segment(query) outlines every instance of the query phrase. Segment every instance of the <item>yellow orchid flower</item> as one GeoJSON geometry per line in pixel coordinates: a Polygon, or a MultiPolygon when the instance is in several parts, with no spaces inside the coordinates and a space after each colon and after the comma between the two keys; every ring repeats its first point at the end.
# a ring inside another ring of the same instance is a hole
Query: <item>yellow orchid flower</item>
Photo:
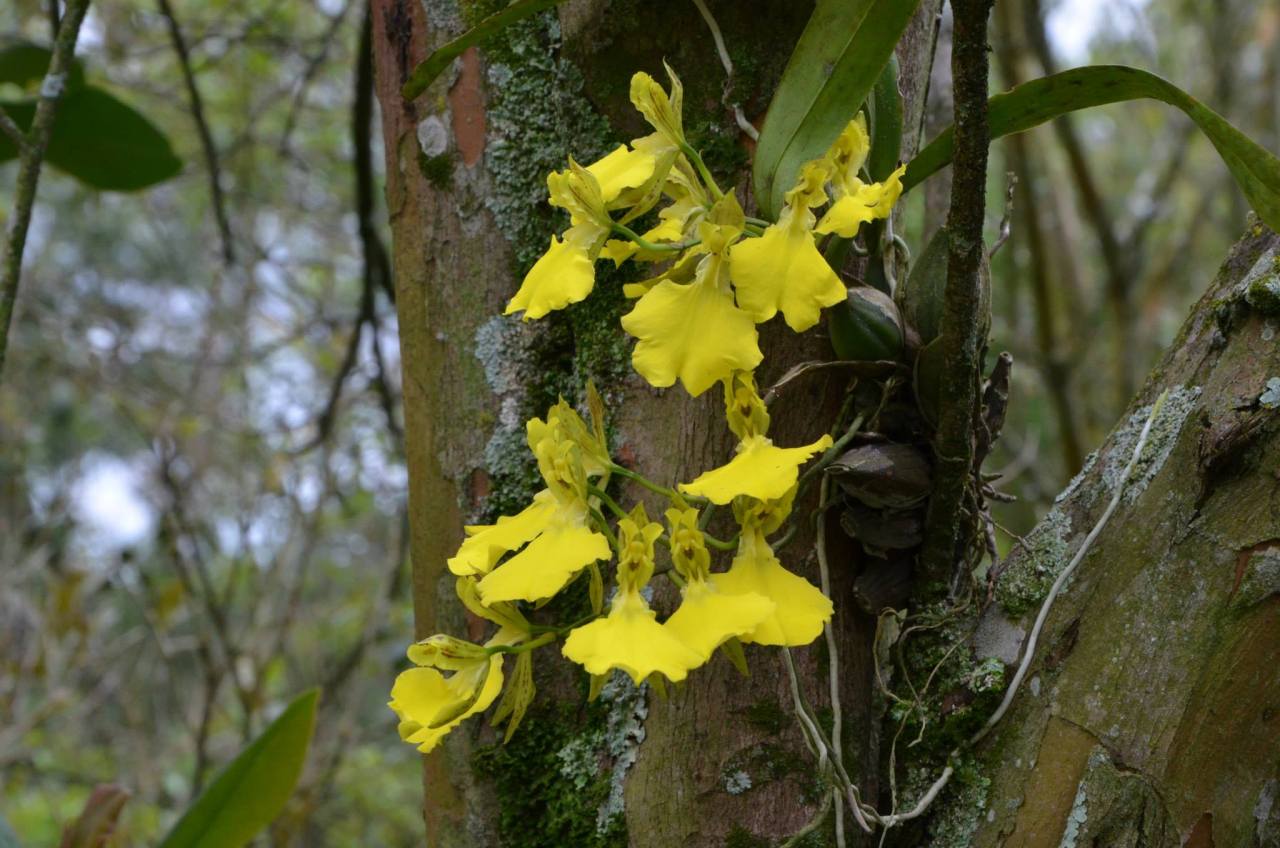
{"type": "Polygon", "coordinates": [[[593,385],[588,383],[587,391],[589,410],[593,417],[593,424],[590,428],[579,414],[561,397],[548,410],[545,422],[535,418],[526,423],[530,446],[535,445],[547,438],[560,438],[575,446],[581,459],[583,474],[588,478],[605,476],[612,463],[604,437],[603,422],[603,403],[593,385]]]}
{"type": "MultiPolygon", "coordinates": [[[[691,234],[710,209],[711,203],[705,188],[693,173],[687,161],[680,157],[671,149],[659,154],[666,167],[661,192],[673,201],[658,212],[658,223],[640,235],[648,244],[667,245],[679,243],[691,234]]],[[[617,267],[630,258],[647,262],[657,262],[671,259],[671,252],[648,250],[628,239],[609,239],[599,255],[613,260],[617,267]]],[[[636,216],[637,212],[651,208],[642,202],[625,217],[623,223],[636,216]]],[[[636,145],[660,139],[657,133],[636,141],[636,145]]]]}
{"type": "Polygon", "coordinates": [[[615,668],[623,670],[638,685],[652,674],[659,673],[676,682],[684,679],[690,669],[702,664],[704,658],[681,641],[659,622],[640,592],[654,572],[653,548],[662,526],[649,521],[642,505],[637,505],[630,516],[619,521],[619,538],[618,588],[608,616],[572,630],[561,649],[567,658],[582,665],[591,675],[602,675],[615,668]]]}
{"type": "MultiPolygon", "coordinates": [[[[523,320],[532,320],[586,298],[594,287],[594,262],[613,226],[606,205],[606,195],[596,174],[571,160],[569,170],[549,174],[547,181],[551,204],[569,211],[571,225],[560,238],[553,235],[548,249],[526,275],[519,289],[509,302],[503,314],[524,311],[523,320]]],[[[621,191],[635,168],[620,164],[600,169],[609,180],[609,191],[621,191]]]]}
{"type": "Polygon", "coordinates": [[[740,440],[757,435],[763,436],[767,433],[770,421],[767,409],[757,390],[752,372],[738,371],[724,381],[726,419],[730,429],[740,440]]]}
{"type": "Polygon", "coordinates": [[[467,536],[455,555],[446,562],[450,571],[458,576],[488,574],[503,555],[519,548],[540,534],[548,526],[557,507],[557,501],[550,491],[544,490],[536,494],[531,504],[515,516],[500,516],[494,525],[470,525],[463,528],[467,536]]]}
{"type": "MultiPolygon", "coordinates": [[[[599,423],[593,433],[578,414],[562,398],[547,412],[547,420],[531,419],[526,425],[528,444],[539,460],[539,466],[549,487],[536,494],[529,506],[514,516],[501,516],[494,525],[473,525],[463,528],[467,536],[455,555],[446,562],[451,572],[460,576],[488,574],[502,557],[531,541],[557,522],[557,515],[567,510],[572,518],[578,518],[577,506],[585,502],[586,478],[605,476],[611,463],[599,423]],[[559,445],[558,451],[561,467],[557,468],[553,451],[547,446],[539,456],[538,445],[548,439],[559,445]],[[558,485],[560,498],[552,491],[558,485]],[[581,465],[580,475],[575,462],[581,465]]],[[[589,389],[592,404],[599,406],[599,399],[593,387],[589,389]]]]}
{"type": "Polygon", "coordinates": [[[902,192],[901,178],[905,170],[905,165],[900,166],[885,181],[878,183],[864,183],[859,176],[869,152],[870,142],[864,115],[860,112],[845,128],[826,156],[831,164],[835,201],[815,228],[818,234],[834,233],[846,238],[854,237],[862,223],[887,218],[902,192]]]}
{"type": "Polygon", "coordinates": [[[447,566],[458,576],[483,575],[476,586],[484,605],[513,600],[536,601],[553,595],[585,567],[598,560],[611,556],[607,538],[590,527],[590,510],[586,496],[588,476],[602,476],[607,469],[608,452],[571,408],[562,400],[549,411],[546,421],[534,418],[527,423],[528,440],[547,488],[535,495],[533,503],[516,516],[500,518],[496,524],[467,527],[468,537],[447,566]],[[524,545],[523,549],[499,565],[497,560],[524,545]]]}
{"type": "Polygon", "coordinates": [[[530,635],[530,623],[514,604],[507,602],[496,602],[486,605],[481,601],[477,587],[478,580],[473,577],[459,577],[455,584],[456,593],[468,611],[477,617],[497,624],[499,629],[489,642],[493,644],[511,645],[527,640],[530,635]]]}
{"type": "Polygon", "coordinates": [[[671,67],[664,62],[664,66],[671,85],[670,93],[663,90],[660,84],[647,73],[637,72],[632,77],[630,85],[630,98],[633,105],[669,146],[677,148],[685,143],[682,122],[683,87],[681,82],[671,67]]]}
{"type": "Polygon", "coordinates": [[[522,600],[537,601],[550,597],[564,587],[579,572],[592,563],[609,557],[610,551],[606,537],[588,527],[588,513],[584,505],[580,513],[558,512],[553,521],[521,551],[480,579],[478,589],[483,602],[522,600]]]}
{"type": "Polygon", "coordinates": [[[498,696],[503,684],[503,653],[489,655],[485,648],[445,636],[437,636],[409,647],[409,657],[418,665],[399,674],[394,683],[388,704],[399,718],[398,730],[402,740],[416,745],[422,753],[430,752],[455,727],[467,718],[487,709],[498,696]],[[447,678],[439,669],[453,672],[447,678]]]}
{"type": "Polygon", "coordinates": [[[753,632],[774,610],[775,604],[764,596],[751,592],[728,594],[722,591],[717,582],[719,576],[709,573],[710,556],[706,548],[703,534],[697,525],[697,509],[667,509],[673,565],[686,581],[682,589],[682,603],[663,625],[684,644],[699,654],[705,663],[717,648],[729,639],[753,632]]]}
{"type": "Polygon", "coordinates": [[[508,303],[504,313],[508,315],[524,310],[523,320],[542,318],[549,313],[585,299],[593,289],[595,280],[593,255],[599,231],[590,225],[567,229],[562,238],[552,235],[548,250],[535,263],[523,280],[520,288],[508,303]]]}
{"type": "Polygon", "coordinates": [[[825,184],[829,171],[820,160],[804,165],[797,185],[786,194],[786,204],[776,224],[768,226],[761,237],[743,240],[732,249],[730,270],[739,304],[757,323],[767,321],[780,311],[789,327],[796,332],[807,330],[818,322],[822,308],[838,303],[846,297],[846,288],[817,248],[813,232],[815,217],[811,209],[826,202],[825,184]]]}
{"type": "Polygon", "coordinates": [[[811,444],[795,448],[778,448],[764,435],[752,435],[741,441],[736,456],[725,465],[704,473],[690,483],[680,485],[679,489],[687,494],[704,497],[716,504],[727,504],[739,496],[747,496],[763,501],[779,500],[798,482],[798,468],[814,454],[830,447],[833,443],[831,436],[827,434],[811,444]]]}
{"type": "Polygon", "coordinates": [[[740,636],[740,640],[757,644],[795,647],[809,644],[818,636],[833,613],[833,604],[819,589],[803,578],[785,569],[768,545],[762,527],[750,522],[742,528],[738,552],[728,572],[713,576],[721,593],[733,595],[757,594],[774,602],[774,611],[749,633],[740,636]]]}
{"type": "Polygon", "coordinates": [[[611,152],[586,168],[598,182],[603,202],[607,205],[611,204],[627,189],[643,186],[652,178],[657,162],[657,155],[649,150],[624,145],[620,145],[611,152]]]}
{"type": "Polygon", "coordinates": [[[742,233],[744,217],[733,195],[728,193],[699,225],[701,243],[696,250],[708,254],[697,264],[692,284],[681,284],[663,279],[643,295],[631,312],[622,318],[622,327],[639,341],[633,353],[633,367],[655,387],[669,387],[679,380],[691,395],[697,396],[736,370],[752,370],[763,358],[758,346],[758,335],[750,316],[735,305],[728,278],[728,247],[742,233]]]}

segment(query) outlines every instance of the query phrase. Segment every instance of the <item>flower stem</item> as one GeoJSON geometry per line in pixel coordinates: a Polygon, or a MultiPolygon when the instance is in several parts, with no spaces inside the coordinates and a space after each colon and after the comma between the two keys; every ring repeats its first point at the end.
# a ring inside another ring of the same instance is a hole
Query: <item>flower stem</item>
{"type": "Polygon", "coordinates": [[[619,542],[616,536],[608,525],[607,521],[597,508],[591,507],[590,513],[598,529],[607,538],[612,550],[616,552],[620,550],[619,542]]]}
{"type": "Polygon", "coordinates": [[[738,541],[741,532],[735,533],[729,540],[721,540],[704,532],[703,536],[706,544],[715,549],[723,551],[732,551],[737,549],[738,541]]]}
{"type": "Polygon", "coordinates": [[[667,245],[657,244],[648,241],[625,225],[617,222],[612,222],[611,226],[614,231],[636,244],[642,249],[650,251],[663,252],[678,252],[689,246],[683,243],[667,245]]]}
{"type": "Polygon", "coordinates": [[[587,490],[588,494],[600,499],[603,504],[618,518],[624,518],[628,517],[628,513],[613,499],[602,489],[588,483],[587,490]]]}
{"type": "Polygon", "coordinates": [[[529,641],[512,645],[495,645],[485,649],[488,655],[499,654],[515,654],[527,652],[552,642],[557,636],[557,632],[546,632],[529,641]]]}
{"type": "Polygon", "coordinates": [[[624,467],[616,465],[611,466],[611,472],[634,481],[643,487],[653,492],[664,496],[678,503],[695,503],[702,504],[706,503],[706,499],[698,496],[682,494],[673,489],[657,484],[640,474],[624,467]]]}
{"type": "Polygon", "coordinates": [[[698,152],[686,142],[682,141],[680,145],[680,150],[693,165],[717,202],[724,196],[698,152]]]}

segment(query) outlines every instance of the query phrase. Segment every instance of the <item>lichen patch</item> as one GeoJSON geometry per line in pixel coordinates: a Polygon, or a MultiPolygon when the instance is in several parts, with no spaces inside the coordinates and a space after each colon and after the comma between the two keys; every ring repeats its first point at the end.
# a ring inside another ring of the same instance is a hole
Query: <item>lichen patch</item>
{"type": "Polygon", "coordinates": [[[1134,447],[1153,409],[1152,405],[1144,406],[1133,413],[1123,427],[1116,433],[1109,451],[1103,460],[1102,477],[1106,491],[1113,493],[1123,482],[1125,503],[1133,503],[1141,496],[1163,467],[1172,452],[1185,421],[1189,418],[1202,391],[1200,387],[1175,386],[1170,388],[1164,403],[1152,424],[1146,445],[1127,481],[1123,479],[1125,470],[1132,458],[1134,447]]]}

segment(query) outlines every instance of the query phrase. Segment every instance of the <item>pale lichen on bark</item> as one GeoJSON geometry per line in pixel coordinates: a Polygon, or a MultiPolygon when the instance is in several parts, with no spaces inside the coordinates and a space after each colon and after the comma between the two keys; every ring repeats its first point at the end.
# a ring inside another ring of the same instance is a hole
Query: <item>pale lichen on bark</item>
{"type": "Polygon", "coordinates": [[[1280,352],[1267,337],[1270,315],[1246,302],[1241,284],[1258,266],[1269,267],[1280,239],[1260,228],[1242,239],[1121,425],[1054,506],[1046,523],[1075,528],[1064,533],[1041,529],[1013,553],[1009,574],[1034,574],[1027,561],[1064,558],[1114,495],[1126,457],[1161,387],[1172,386],[1136,473],[1126,482],[1119,510],[1083,563],[1051,615],[1029,685],[979,757],[992,782],[990,811],[973,836],[974,846],[1180,845],[1194,833],[1200,844],[1249,844],[1275,763],[1260,740],[1275,737],[1280,688],[1272,664],[1280,617],[1275,597],[1280,527],[1273,507],[1280,488],[1271,470],[1280,459],[1280,420],[1259,401],[1270,375],[1280,372],[1280,352]],[[1235,304],[1228,322],[1219,319],[1226,302],[1235,304]]]}

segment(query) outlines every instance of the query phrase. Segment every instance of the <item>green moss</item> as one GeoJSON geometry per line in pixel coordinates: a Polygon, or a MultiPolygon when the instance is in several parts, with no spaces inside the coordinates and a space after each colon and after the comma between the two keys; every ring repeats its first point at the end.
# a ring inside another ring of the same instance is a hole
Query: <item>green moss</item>
{"type": "Polygon", "coordinates": [[[468,27],[473,27],[485,18],[495,14],[507,5],[506,0],[457,0],[464,21],[468,27]]]}
{"type": "Polygon", "coordinates": [[[772,848],[772,843],[768,840],[751,832],[739,825],[735,825],[726,838],[725,848],[772,848]]]}
{"type": "Polygon", "coordinates": [[[536,703],[510,742],[477,750],[472,763],[476,773],[493,781],[500,805],[498,826],[504,848],[557,848],[568,845],[598,848],[625,846],[628,842],[622,792],[626,775],[644,738],[643,721],[647,714],[645,694],[620,673],[607,682],[597,700],[581,707],[562,702],[536,703]]]}
{"type": "Polygon", "coordinates": [[[450,190],[453,185],[453,163],[452,156],[448,153],[443,153],[433,156],[428,156],[419,150],[417,158],[418,167],[421,173],[433,187],[442,190],[450,190]]]}
{"type": "Polygon", "coordinates": [[[717,117],[703,118],[692,123],[686,122],[686,136],[723,188],[732,175],[743,172],[749,163],[749,157],[745,148],[740,142],[741,134],[736,125],[729,126],[717,117]]]}
{"type": "Polygon", "coordinates": [[[598,823],[599,811],[608,800],[611,789],[610,772],[603,767],[600,750],[606,725],[606,706],[598,702],[579,716],[575,708],[562,704],[536,704],[509,743],[477,750],[472,763],[477,773],[492,780],[501,806],[497,824],[504,848],[559,848],[569,845],[599,848],[627,845],[625,820],[618,816],[601,829],[598,823]]]}
{"type": "Polygon", "coordinates": [[[546,249],[551,232],[566,222],[546,202],[546,177],[551,171],[564,169],[568,155],[586,163],[605,153],[614,138],[609,126],[584,96],[582,76],[573,64],[559,56],[560,32],[558,20],[552,10],[513,25],[487,44],[489,104],[487,114],[490,136],[486,151],[486,167],[491,179],[491,190],[485,201],[514,250],[519,273],[523,274],[546,249]]]}
{"type": "MultiPolygon", "coordinates": [[[[1004,666],[997,658],[975,659],[970,643],[976,622],[976,611],[947,612],[943,601],[922,610],[921,622],[937,621],[937,626],[912,634],[903,647],[904,668],[919,692],[926,680],[932,680],[919,705],[896,704],[889,712],[890,725],[886,733],[896,733],[900,722],[906,722],[899,740],[921,740],[906,750],[900,742],[897,756],[911,768],[939,769],[950,751],[973,734],[997,705],[1004,687],[1004,666]]],[[[912,691],[904,682],[896,687],[902,692],[912,691]]]]}
{"type": "Polygon", "coordinates": [[[739,795],[773,782],[784,780],[794,780],[803,802],[808,805],[817,805],[828,790],[827,786],[814,770],[811,761],[803,750],[770,741],[747,746],[728,760],[721,774],[721,786],[728,794],[739,795]]]}
{"type": "Polygon", "coordinates": [[[1260,275],[1249,284],[1245,294],[1246,302],[1254,309],[1264,315],[1271,317],[1280,316],[1280,263],[1280,255],[1272,263],[1276,265],[1275,273],[1260,275]]]}
{"type": "Polygon", "coordinates": [[[772,736],[779,734],[790,725],[792,720],[789,714],[783,710],[779,703],[775,701],[762,699],[752,704],[744,710],[744,716],[747,722],[753,727],[772,736]]]}
{"type": "MultiPolygon", "coordinates": [[[[929,817],[927,845],[931,848],[968,848],[988,809],[991,780],[983,774],[973,758],[965,757],[958,763],[954,776],[936,802],[933,814],[929,817]]],[[[925,777],[921,791],[937,778],[937,774],[930,774],[925,777]]],[[[910,806],[916,802],[912,797],[910,802],[902,806],[910,806]]]]}
{"type": "MultiPolygon", "coordinates": [[[[971,737],[998,705],[1007,682],[1005,665],[997,658],[976,659],[970,647],[977,612],[948,612],[943,601],[919,611],[917,623],[936,625],[912,635],[902,647],[903,667],[918,689],[932,674],[932,681],[919,705],[897,705],[889,712],[885,738],[890,739],[901,730],[896,752],[899,810],[912,808],[938,777],[953,751],[971,737]]],[[[967,753],[954,764],[956,771],[927,818],[904,827],[889,843],[898,846],[928,845],[949,848],[971,845],[971,837],[985,816],[990,779],[981,772],[976,759],[967,753]]],[[[899,692],[911,690],[904,681],[895,684],[899,692]]]]}
{"type": "MultiPolygon", "coordinates": [[[[551,235],[567,223],[546,201],[546,175],[564,167],[568,155],[589,162],[616,141],[607,124],[584,97],[582,79],[576,68],[560,56],[560,24],[552,11],[514,25],[486,44],[490,99],[487,116],[491,134],[485,155],[491,185],[485,200],[499,229],[511,245],[514,257],[513,278],[520,279],[545,250],[551,235]]],[[[630,354],[618,320],[625,306],[620,287],[626,275],[600,264],[595,293],[585,301],[532,323],[496,316],[476,333],[476,352],[502,408],[499,420],[484,454],[491,487],[481,517],[487,520],[522,509],[541,485],[525,441],[525,420],[543,415],[561,396],[581,409],[586,381],[593,380],[608,402],[628,372],[630,354]]],[[[461,17],[471,24],[503,5],[486,0],[461,3],[461,17]]]]}

